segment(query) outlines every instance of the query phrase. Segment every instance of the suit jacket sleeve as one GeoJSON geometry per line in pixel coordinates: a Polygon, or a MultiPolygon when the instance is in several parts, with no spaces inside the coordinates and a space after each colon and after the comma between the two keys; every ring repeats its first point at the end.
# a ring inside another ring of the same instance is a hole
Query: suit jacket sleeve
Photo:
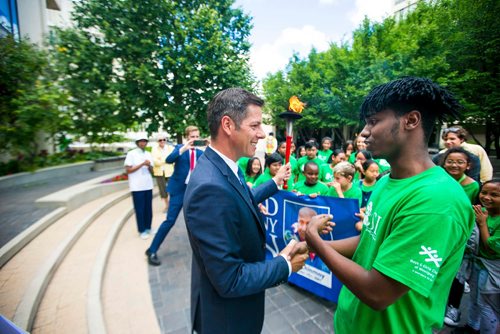
{"type": "Polygon", "coordinates": [[[271,179],[260,185],[256,187],[251,189],[253,196],[257,203],[261,203],[262,202],[266,199],[271,196],[278,190],[279,190],[275,182],[271,179]]]}
{"type": "Polygon", "coordinates": [[[177,160],[180,156],[180,149],[184,146],[181,144],[177,145],[176,145],[173,151],[167,156],[166,161],[166,162],[171,164],[176,162],[177,160]]]}
{"type": "Polygon", "coordinates": [[[195,256],[200,263],[201,270],[205,271],[212,285],[220,296],[227,298],[241,297],[264,291],[265,289],[286,281],[288,277],[288,265],[284,257],[278,256],[270,260],[264,260],[264,241],[254,216],[245,203],[232,187],[216,182],[207,182],[197,186],[192,192],[191,198],[186,202],[184,211],[190,239],[195,256]]]}

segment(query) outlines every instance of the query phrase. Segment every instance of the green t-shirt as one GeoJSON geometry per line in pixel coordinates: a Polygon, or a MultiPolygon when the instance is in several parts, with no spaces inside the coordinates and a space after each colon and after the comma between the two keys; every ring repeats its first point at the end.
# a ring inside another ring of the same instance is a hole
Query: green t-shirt
{"type": "Polygon", "coordinates": [[[255,175],[256,176],[250,176],[245,173],[244,175],[245,181],[251,183],[253,185],[254,185],[256,180],[257,180],[260,175],[259,176],[255,175]]]}
{"type": "Polygon", "coordinates": [[[305,180],[305,176],[303,173],[305,164],[310,161],[314,161],[318,166],[319,170],[319,174],[318,176],[319,180],[323,180],[323,176],[322,175],[326,172],[325,168],[325,164],[328,168],[328,165],[323,163],[318,157],[314,158],[315,159],[310,159],[306,156],[304,156],[297,161],[298,165],[299,173],[297,181],[303,181],[305,180]]]}
{"type": "Polygon", "coordinates": [[[373,159],[377,164],[379,167],[379,173],[381,174],[388,170],[392,169],[391,168],[390,164],[384,159],[373,159]]]}
{"type": "Polygon", "coordinates": [[[330,165],[326,164],[324,164],[321,168],[321,172],[319,177],[320,181],[325,182],[323,183],[328,183],[334,180],[334,174],[333,170],[330,165]]]}
{"type": "Polygon", "coordinates": [[[490,251],[486,250],[482,244],[482,242],[480,242],[479,252],[479,256],[483,258],[490,259],[500,259],[500,216],[491,217],[493,216],[488,216],[487,220],[487,224],[490,235],[487,241],[488,247],[492,250],[490,251]]]}
{"type": "MultiPolygon", "coordinates": [[[[362,194],[361,189],[353,184],[351,184],[351,186],[347,191],[343,192],[344,198],[357,199],[358,199],[359,203],[359,205],[361,205],[362,199],[362,194]]],[[[334,187],[330,187],[327,196],[335,197],[339,197],[338,193],[334,187]]]]}
{"type": "Polygon", "coordinates": [[[361,191],[366,192],[371,192],[376,188],[377,184],[377,183],[372,184],[374,185],[368,186],[364,185],[363,181],[358,181],[357,184],[358,184],[361,191]]]}
{"type": "MultiPolygon", "coordinates": [[[[253,186],[254,188],[272,179],[272,177],[269,172],[269,168],[266,168],[264,171],[257,179],[253,184],[253,186]]],[[[287,182],[288,187],[287,191],[291,191],[295,185],[291,177],[287,182]]]]}
{"type": "Polygon", "coordinates": [[[238,159],[237,163],[239,167],[245,175],[245,172],[247,167],[248,161],[249,163],[250,158],[246,157],[240,157],[242,158],[238,159]]]}
{"type": "Polygon", "coordinates": [[[479,183],[475,181],[471,183],[466,185],[462,185],[463,189],[465,192],[471,203],[471,204],[475,204],[480,188],[479,183]]]}
{"type": "Polygon", "coordinates": [[[323,183],[319,181],[315,185],[311,186],[305,184],[305,181],[300,181],[295,184],[295,185],[293,189],[303,194],[310,195],[312,194],[325,195],[328,193],[328,186],[327,186],[323,183]]]}
{"type": "Polygon", "coordinates": [[[432,333],[432,329],[442,327],[446,304],[451,284],[461,262],[466,240],[470,235],[474,222],[474,215],[469,201],[458,183],[447,175],[441,167],[434,167],[412,177],[403,179],[391,179],[389,175],[382,178],[371,196],[366,210],[359,244],[352,260],[367,270],[375,269],[385,275],[406,285],[410,290],[383,311],[376,311],[362,302],[348,289],[344,286],[341,291],[334,321],[335,334],[355,333],[432,333]]]}
{"type": "MultiPolygon", "coordinates": [[[[293,180],[296,180],[300,174],[300,169],[299,171],[298,163],[297,159],[293,156],[291,155],[289,160],[291,169],[292,177],[293,180]]],[[[283,166],[285,163],[285,159],[283,159],[283,166]]]]}
{"type": "Polygon", "coordinates": [[[351,163],[352,164],[354,164],[356,160],[356,156],[358,152],[359,151],[353,151],[349,156],[349,157],[347,161],[351,163]]]}
{"type": "Polygon", "coordinates": [[[322,150],[318,150],[317,157],[318,158],[324,163],[327,163],[329,158],[333,152],[332,150],[325,150],[327,151],[322,150]]]}

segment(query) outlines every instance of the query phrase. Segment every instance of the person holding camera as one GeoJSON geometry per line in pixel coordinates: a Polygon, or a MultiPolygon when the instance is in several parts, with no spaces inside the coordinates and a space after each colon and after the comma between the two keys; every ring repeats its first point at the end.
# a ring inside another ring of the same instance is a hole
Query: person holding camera
{"type": "Polygon", "coordinates": [[[157,256],[157,252],[162,243],[175,223],[183,205],[183,199],[187,184],[196,165],[196,162],[204,152],[196,146],[206,146],[206,141],[200,139],[200,134],[199,129],[195,126],[188,126],[185,130],[185,135],[187,140],[185,144],[180,144],[176,146],[171,154],[166,157],[166,162],[170,164],[174,164],[174,171],[168,182],[167,191],[170,196],[170,200],[166,218],[160,226],[150,246],[146,251],[147,260],[150,265],[159,266],[161,263],[157,256]]]}

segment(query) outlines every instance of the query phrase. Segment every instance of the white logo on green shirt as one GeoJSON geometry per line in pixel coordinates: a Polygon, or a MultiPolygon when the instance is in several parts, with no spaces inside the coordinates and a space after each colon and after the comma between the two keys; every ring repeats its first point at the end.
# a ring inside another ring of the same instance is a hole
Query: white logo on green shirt
{"type": "Polygon", "coordinates": [[[438,267],[440,267],[440,263],[442,260],[437,253],[437,251],[432,249],[431,247],[426,247],[422,245],[421,246],[422,251],[418,253],[421,255],[428,255],[428,258],[425,259],[426,262],[434,262],[434,264],[438,267]]]}
{"type": "Polygon", "coordinates": [[[377,235],[377,230],[382,218],[382,217],[375,212],[372,212],[372,202],[369,202],[369,203],[366,209],[365,214],[363,221],[363,224],[365,227],[366,232],[369,233],[372,239],[375,240],[377,235]]]}

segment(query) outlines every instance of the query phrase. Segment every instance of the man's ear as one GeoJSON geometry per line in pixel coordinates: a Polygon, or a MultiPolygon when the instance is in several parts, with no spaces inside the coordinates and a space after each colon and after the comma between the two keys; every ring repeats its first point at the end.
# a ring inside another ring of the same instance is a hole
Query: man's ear
{"type": "Polygon", "coordinates": [[[404,129],[406,130],[410,130],[410,131],[415,129],[419,126],[421,125],[421,121],[422,121],[420,112],[416,110],[412,110],[404,116],[404,129]]]}
{"type": "Polygon", "coordinates": [[[234,129],[235,128],[233,120],[228,116],[226,115],[222,117],[221,122],[221,129],[227,134],[225,135],[230,135],[234,129]]]}

